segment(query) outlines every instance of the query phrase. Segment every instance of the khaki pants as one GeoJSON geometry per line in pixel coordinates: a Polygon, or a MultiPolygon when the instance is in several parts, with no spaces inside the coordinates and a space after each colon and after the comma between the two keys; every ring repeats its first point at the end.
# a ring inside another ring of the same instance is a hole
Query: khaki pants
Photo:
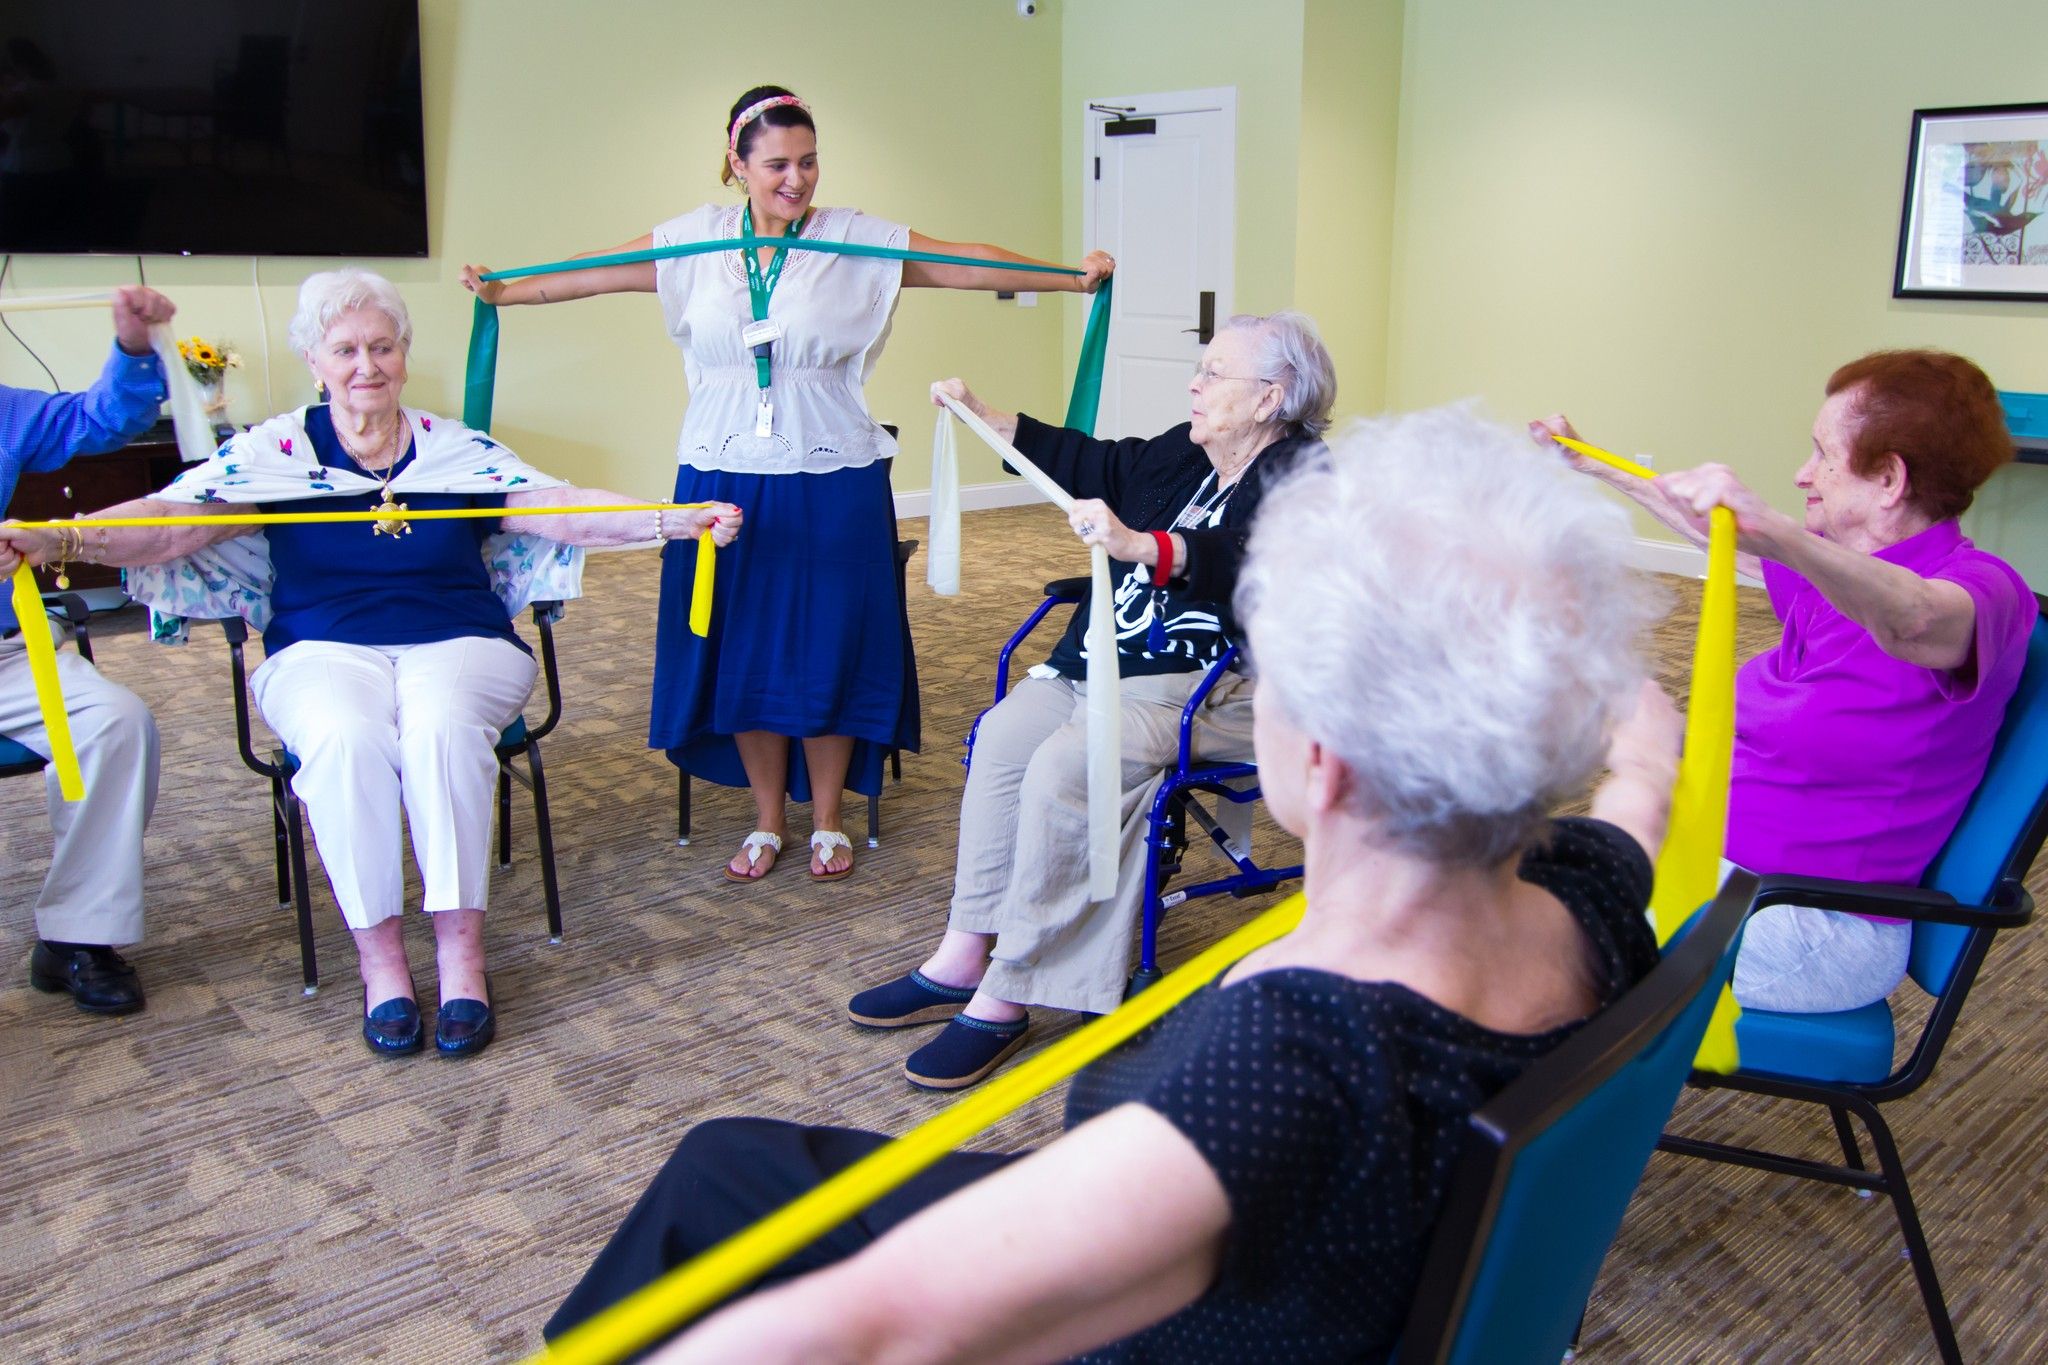
{"type": "MultiPolygon", "coordinates": [[[[57,655],[58,672],[84,787],[83,800],[72,804],[61,799],[55,767],[45,768],[46,801],[53,834],[52,858],[34,908],[38,935],[55,941],[121,946],[140,942],[143,936],[143,834],[157,794],[160,739],[147,707],[130,691],[108,680],[76,653],[64,648],[57,655]]],[[[18,636],[0,642],[0,734],[47,758],[50,750],[23,642],[18,636]]]]}
{"type": "MultiPolygon", "coordinates": [[[[1099,1013],[1114,1009],[1121,1000],[1143,893],[1147,815],[1165,772],[1176,761],[1180,711],[1203,675],[1191,672],[1123,678],[1121,716],[1123,763],[1120,870],[1116,894],[1108,903],[1088,901],[1085,687],[1063,679],[1026,678],[981,720],[962,806],[950,928],[997,936],[983,989],[1012,1002],[1099,1013]]],[[[1208,761],[1244,761],[1252,755],[1251,682],[1234,672],[1218,683],[1198,713],[1193,732],[1194,757],[1208,761]]]]}

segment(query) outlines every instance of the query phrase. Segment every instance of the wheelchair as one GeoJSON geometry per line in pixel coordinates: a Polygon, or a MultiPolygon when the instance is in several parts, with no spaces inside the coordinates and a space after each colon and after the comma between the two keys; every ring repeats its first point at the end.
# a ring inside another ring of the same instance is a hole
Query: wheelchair
{"type": "MultiPolygon", "coordinates": [[[[1127,996],[1144,990],[1162,976],[1157,959],[1157,933],[1166,912],[1192,900],[1221,895],[1245,899],[1302,876],[1302,866],[1268,867],[1257,863],[1250,842],[1250,807],[1261,798],[1252,762],[1201,762],[1193,758],[1192,729],[1200,707],[1239,657],[1238,647],[1231,644],[1208,670],[1181,711],[1176,762],[1167,770],[1149,811],[1144,845],[1146,861],[1138,965],[1130,977],[1127,996]],[[1183,872],[1189,850],[1191,826],[1200,830],[1231,868],[1227,874],[1169,891],[1166,887],[1183,872]]],[[[1083,603],[1091,586],[1085,576],[1050,581],[1044,588],[1044,600],[1010,637],[998,655],[993,706],[1007,696],[1013,655],[1055,607],[1083,603]]],[[[964,741],[963,768],[971,768],[974,742],[986,711],[979,714],[964,741]]]]}

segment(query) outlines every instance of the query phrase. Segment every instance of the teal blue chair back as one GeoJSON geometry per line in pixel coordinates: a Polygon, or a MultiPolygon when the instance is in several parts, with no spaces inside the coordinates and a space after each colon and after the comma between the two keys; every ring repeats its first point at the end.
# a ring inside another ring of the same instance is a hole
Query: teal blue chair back
{"type": "MultiPolygon", "coordinates": [[[[1980,786],[1923,881],[1925,887],[1947,893],[1962,905],[1985,905],[2003,876],[2024,876],[2027,867],[2009,868],[2015,849],[2028,847],[2028,831],[2040,820],[2048,762],[2048,620],[2037,620],[2029,639],[2027,661],[1980,786]]],[[[1972,934],[1980,931],[1965,926],[1922,922],[1914,927],[1909,973],[1927,993],[1938,996],[1947,989],[1972,934]]]]}
{"type": "Polygon", "coordinates": [[[1716,1001],[1732,970],[1739,932],[1756,887],[1755,877],[1738,871],[1672,941],[1652,974],[1473,1114],[1397,1357],[1402,1364],[1556,1365],[1571,1343],[1596,1277],[1692,1064],[1716,1001]]]}

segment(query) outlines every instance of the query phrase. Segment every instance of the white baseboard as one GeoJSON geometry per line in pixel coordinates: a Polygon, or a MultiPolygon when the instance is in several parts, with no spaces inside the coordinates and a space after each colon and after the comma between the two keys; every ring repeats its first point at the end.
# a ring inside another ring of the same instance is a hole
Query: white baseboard
{"type": "MultiPolygon", "coordinates": [[[[961,486],[960,501],[963,512],[1026,505],[1045,501],[1039,493],[1021,479],[961,486]]],[[[894,494],[895,511],[899,518],[920,518],[929,516],[931,501],[929,490],[914,490],[894,494]]]]}
{"type": "MultiPolygon", "coordinates": [[[[1689,545],[1637,536],[1634,542],[1630,558],[1633,565],[1640,570],[1699,579],[1706,577],[1707,559],[1704,550],[1689,545]]],[[[1762,588],[1762,582],[1747,575],[1738,575],[1738,585],[1747,587],[1762,588]]]]}

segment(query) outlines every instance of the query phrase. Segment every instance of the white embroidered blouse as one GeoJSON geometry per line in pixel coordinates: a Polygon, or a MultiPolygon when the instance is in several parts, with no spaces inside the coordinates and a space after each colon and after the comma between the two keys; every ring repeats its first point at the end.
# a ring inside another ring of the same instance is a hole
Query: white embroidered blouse
{"type": "MultiPolygon", "coordinates": [[[[891,327],[902,277],[902,261],[799,251],[788,251],[767,311],[784,333],[772,347],[772,433],[757,437],[758,378],[752,352],[742,341],[742,328],[754,319],[741,253],[733,251],[665,259],[656,263],[657,290],[670,334],[682,351],[691,396],[679,441],[678,462],[700,469],[752,473],[821,473],[868,464],[896,453],[896,443],[871,417],[862,391],[891,327]]],[[[909,228],[841,208],[814,209],[801,234],[808,238],[901,248],[908,246],[909,228]]],[[[741,206],[706,205],[662,224],[652,234],[656,246],[740,236],[741,206]]]]}

